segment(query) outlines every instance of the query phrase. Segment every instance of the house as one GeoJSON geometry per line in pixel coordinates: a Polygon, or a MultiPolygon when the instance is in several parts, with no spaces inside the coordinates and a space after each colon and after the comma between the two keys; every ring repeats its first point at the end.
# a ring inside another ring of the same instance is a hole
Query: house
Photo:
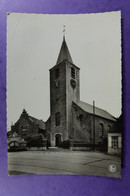
{"type": "Polygon", "coordinates": [[[123,119],[122,114],[117,120],[113,127],[111,131],[108,132],[108,153],[111,154],[116,154],[121,155],[122,149],[122,131],[123,127],[122,123],[123,119]]]}

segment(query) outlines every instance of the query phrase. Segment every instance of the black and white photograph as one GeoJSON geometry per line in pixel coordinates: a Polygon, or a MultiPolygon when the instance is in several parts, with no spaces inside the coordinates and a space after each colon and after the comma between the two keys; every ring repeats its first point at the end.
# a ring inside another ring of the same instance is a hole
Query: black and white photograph
{"type": "Polygon", "coordinates": [[[121,28],[121,11],[113,12],[70,15],[69,14],[61,15],[14,13],[7,13],[7,51],[6,55],[7,61],[7,129],[8,161],[8,175],[38,174],[69,175],[89,175],[110,177],[121,178],[122,150],[122,71],[121,28]]]}

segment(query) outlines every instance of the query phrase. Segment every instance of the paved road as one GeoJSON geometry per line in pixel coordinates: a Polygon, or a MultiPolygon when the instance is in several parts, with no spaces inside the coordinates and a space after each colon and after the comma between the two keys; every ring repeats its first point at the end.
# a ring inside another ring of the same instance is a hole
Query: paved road
{"type": "Polygon", "coordinates": [[[120,167],[120,159],[119,157],[107,155],[99,152],[91,152],[75,151],[56,149],[58,150],[37,151],[14,152],[9,152],[8,155],[8,165],[9,173],[14,174],[18,172],[19,173],[24,174],[22,173],[39,174],[60,174],[81,175],[91,175],[115,177],[119,177],[121,176],[120,167]],[[117,168],[116,172],[113,173],[108,170],[108,166],[113,163],[117,168]]]}

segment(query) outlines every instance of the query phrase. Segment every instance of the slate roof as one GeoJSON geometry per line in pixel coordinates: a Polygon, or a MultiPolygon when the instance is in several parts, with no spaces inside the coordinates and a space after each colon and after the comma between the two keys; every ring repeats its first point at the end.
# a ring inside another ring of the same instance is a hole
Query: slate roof
{"type": "MultiPolygon", "coordinates": [[[[95,115],[102,117],[106,119],[113,120],[111,121],[116,121],[116,118],[106,111],[97,107],[95,107],[95,115]]],[[[80,101],[76,102],[72,102],[74,103],[82,109],[87,112],[91,114],[93,114],[93,105],[80,101]]]]}
{"type": "Polygon", "coordinates": [[[65,39],[63,39],[62,45],[60,50],[58,58],[56,64],[60,64],[59,63],[65,60],[67,60],[71,63],[73,64],[73,63],[70,53],[68,49],[68,47],[66,43],[65,39]]]}
{"type": "Polygon", "coordinates": [[[29,119],[33,122],[39,125],[39,128],[45,130],[45,122],[42,120],[37,119],[33,117],[29,116],[29,119]]]}
{"type": "Polygon", "coordinates": [[[119,118],[118,118],[116,122],[113,126],[111,130],[110,129],[109,133],[122,133],[123,129],[123,118],[122,113],[119,118]]]}

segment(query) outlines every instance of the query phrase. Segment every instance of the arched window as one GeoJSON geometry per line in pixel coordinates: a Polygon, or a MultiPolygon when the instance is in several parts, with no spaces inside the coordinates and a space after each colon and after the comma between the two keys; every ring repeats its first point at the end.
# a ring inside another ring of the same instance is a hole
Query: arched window
{"type": "Polygon", "coordinates": [[[100,123],[99,130],[99,137],[102,138],[104,133],[104,127],[102,123],[100,123]]]}
{"type": "Polygon", "coordinates": [[[59,104],[59,98],[56,98],[56,104],[59,104]]]}
{"type": "Polygon", "coordinates": [[[83,120],[83,114],[80,114],[79,117],[81,127],[82,126],[83,120]]]}
{"type": "Polygon", "coordinates": [[[71,76],[74,80],[75,78],[75,70],[72,66],[71,68],[71,76]]]}
{"type": "Polygon", "coordinates": [[[55,122],[56,126],[60,126],[60,112],[57,112],[55,115],[55,122]]]}
{"type": "Polygon", "coordinates": [[[83,117],[83,115],[81,113],[79,116],[80,121],[82,121],[83,117]]]}
{"type": "Polygon", "coordinates": [[[60,74],[59,68],[55,69],[55,79],[58,79],[59,78],[59,74],[60,74]]]}

